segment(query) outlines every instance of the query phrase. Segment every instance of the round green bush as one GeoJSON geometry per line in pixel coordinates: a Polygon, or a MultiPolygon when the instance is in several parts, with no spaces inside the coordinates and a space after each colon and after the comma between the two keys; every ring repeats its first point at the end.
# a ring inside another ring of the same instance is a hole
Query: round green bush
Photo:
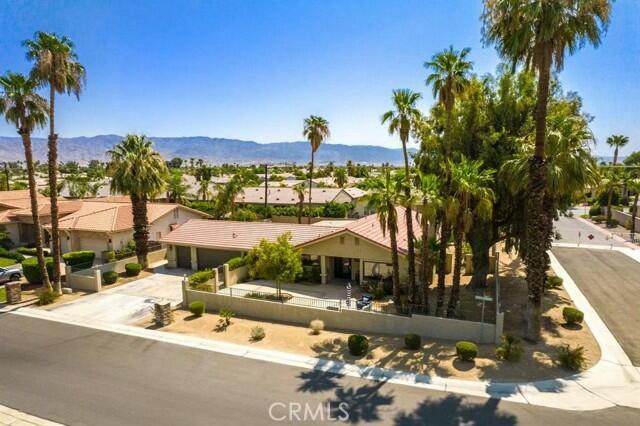
{"type": "Polygon", "coordinates": [[[142,269],[141,265],[137,263],[129,263],[125,264],[125,269],[126,275],[130,277],[134,277],[139,275],[142,269]]]}
{"type": "Polygon", "coordinates": [[[92,266],[96,256],[94,251],[87,250],[80,251],[74,251],[63,254],[62,257],[65,263],[70,266],[86,266],[87,268],[92,266]]]}
{"type": "Polygon", "coordinates": [[[571,307],[564,307],[562,313],[564,318],[567,324],[572,325],[582,323],[584,316],[583,312],[575,308],[571,307]]]}
{"type": "Polygon", "coordinates": [[[111,250],[112,251],[107,251],[103,252],[103,256],[102,256],[105,263],[110,263],[116,261],[116,255],[115,251],[111,250]]]}
{"type": "Polygon", "coordinates": [[[351,335],[348,339],[348,348],[351,355],[356,356],[360,356],[364,355],[367,351],[369,345],[368,338],[362,335],[351,335]]]}
{"type": "Polygon", "coordinates": [[[119,277],[118,273],[114,271],[108,271],[103,274],[103,282],[108,285],[116,283],[119,277]]]}
{"type": "MultiPolygon", "coordinates": [[[[36,257],[31,257],[22,261],[22,267],[24,276],[30,284],[42,284],[42,278],[36,257]]],[[[53,259],[50,257],[46,257],[45,260],[46,269],[49,276],[53,275],[53,259]]]]}
{"type": "Polygon", "coordinates": [[[548,276],[546,281],[545,284],[545,288],[548,289],[555,289],[561,287],[563,283],[563,279],[561,277],[555,276],[548,276]]]}
{"type": "Polygon", "coordinates": [[[589,208],[589,216],[597,216],[602,214],[602,208],[598,205],[594,205],[589,208]]]}
{"type": "Polygon", "coordinates": [[[606,220],[606,223],[607,227],[612,228],[616,227],[619,225],[619,221],[615,219],[611,218],[613,219],[606,220]]]}
{"type": "Polygon", "coordinates": [[[467,341],[460,341],[456,343],[456,353],[459,359],[463,361],[470,361],[474,360],[477,355],[478,351],[477,345],[475,343],[467,341]]]}
{"type": "Polygon", "coordinates": [[[190,303],[188,307],[190,312],[194,315],[198,317],[202,316],[205,310],[205,306],[204,302],[200,301],[195,301],[190,303]]]}
{"type": "Polygon", "coordinates": [[[408,349],[413,350],[417,350],[421,348],[421,338],[419,335],[415,334],[408,334],[404,336],[404,340],[405,346],[408,349]]]}

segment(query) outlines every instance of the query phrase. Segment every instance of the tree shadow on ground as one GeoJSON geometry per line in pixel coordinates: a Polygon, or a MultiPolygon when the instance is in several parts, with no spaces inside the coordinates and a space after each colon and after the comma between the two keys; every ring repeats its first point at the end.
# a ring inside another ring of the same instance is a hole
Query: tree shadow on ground
{"type": "Polygon", "coordinates": [[[500,400],[496,399],[488,399],[484,404],[480,404],[468,402],[462,397],[454,395],[449,395],[442,399],[429,398],[420,403],[416,409],[410,412],[402,411],[394,418],[394,426],[409,426],[418,425],[422,426],[435,425],[440,426],[468,424],[500,426],[509,426],[517,424],[517,418],[510,414],[499,412],[498,407],[500,400]]]}
{"type": "Polygon", "coordinates": [[[302,392],[315,393],[333,390],[340,386],[337,381],[338,375],[332,373],[315,370],[308,371],[304,371],[297,377],[303,381],[298,387],[296,391],[302,392]]]}
{"type": "Polygon", "coordinates": [[[368,384],[357,387],[349,387],[336,389],[334,397],[330,398],[326,401],[334,412],[334,417],[340,416],[340,406],[345,407],[349,415],[347,422],[352,423],[357,423],[362,422],[367,423],[381,420],[380,411],[391,407],[395,398],[392,392],[381,393],[381,388],[387,383],[383,381],[372,384],[368,384]]]}

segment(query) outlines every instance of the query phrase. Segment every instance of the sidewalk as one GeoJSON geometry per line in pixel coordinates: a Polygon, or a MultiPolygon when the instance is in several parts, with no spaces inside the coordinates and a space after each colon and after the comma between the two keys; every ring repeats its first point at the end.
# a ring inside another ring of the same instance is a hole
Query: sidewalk
{"type": "Polygon", "coordinates": [[[0,405],[0,425],[5,426],[9,425],[16,426],[63,426],[63,425],[43,419],[0,405]]]}

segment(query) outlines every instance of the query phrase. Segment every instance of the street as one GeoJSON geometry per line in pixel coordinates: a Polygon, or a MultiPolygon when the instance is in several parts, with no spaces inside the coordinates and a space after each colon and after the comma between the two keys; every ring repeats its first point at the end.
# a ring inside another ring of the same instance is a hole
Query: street
{"type": "Polygon", "coordinates": [[[5,313],[0,315],[0,363],[2,370],[0,385],[0,403],[54,421],[70,425],[171,425],[182,424],[205,425],[257,425],[307,422],[313,424],[339,422],[346,411],[350,424],[415,425],[451,425],[466,424],[489,425],[544,424],[583,425],[623,425],[637,423],[639,411],[620,407],[594,412],[576,412],[551,409],[491,399],[477,398],[349,377],[343,377],[310,370],[225,355],[177,345],[5,313]],[[319,405],[324,411],[316,411],[319,405]]]}

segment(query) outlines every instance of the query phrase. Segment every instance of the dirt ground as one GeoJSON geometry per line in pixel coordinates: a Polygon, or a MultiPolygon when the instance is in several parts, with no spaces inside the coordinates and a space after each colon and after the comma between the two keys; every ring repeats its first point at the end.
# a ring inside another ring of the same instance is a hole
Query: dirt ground
{"type": "MultiPolygon", "coordinates": [[[[533,344],[522,341],[524,351],[520,361],[513,363],[498,360],[495,355],[496,346],[491,344],[479,345],[479,357],[472,363],[457,360],[453,341],[424,338],[422,349],[417,351],[405,350],[402,337],[367,335],[370,340],[370,350],[363,358],[356,358],[350,355],[346,346],[346,341],[351,333],[337,330],[325,330],[319,335],[312,335],[307,327],[271,322],[248,318],[233,318],[231,326],[224,332],[216,331],[219,318],[216,314],[207,314],[198,318],[183,310],[174,312],[174,323],[160,330],[165,331],[298,354],[314,357],[345,361],[363,366],[373,366],[404,370],[418,373],[471,380],[516,381],[556,378],[573,374],[559,367],[555,360],[560,346],[568,344],[572,346],[581,345],[585,347],[588,369],[600,359],[600,348],[586,325],[575,328],[567,328],[562,317],[562,308],[573,304],[564,289],[550,290],[544,300],[543,330],[541,343],[533,344]],[[263,326],[267,336],[261,341],[255,342],[250,341],[251,329],[257,325],[263,326]]],[[[525,325],[524,311],[527,290],[520,259],[501,252],[500,300],[505,314],[505,333],[521,336],[525,325]]],[[[464,287],[462,294],[470,303],[474,303],[475,290],[464,287]]],[[[150,317],[136,325],[155,329],[150,317]]],[[[486,294],[492,294],[494,282],[491,282],[486,294]]]]}

